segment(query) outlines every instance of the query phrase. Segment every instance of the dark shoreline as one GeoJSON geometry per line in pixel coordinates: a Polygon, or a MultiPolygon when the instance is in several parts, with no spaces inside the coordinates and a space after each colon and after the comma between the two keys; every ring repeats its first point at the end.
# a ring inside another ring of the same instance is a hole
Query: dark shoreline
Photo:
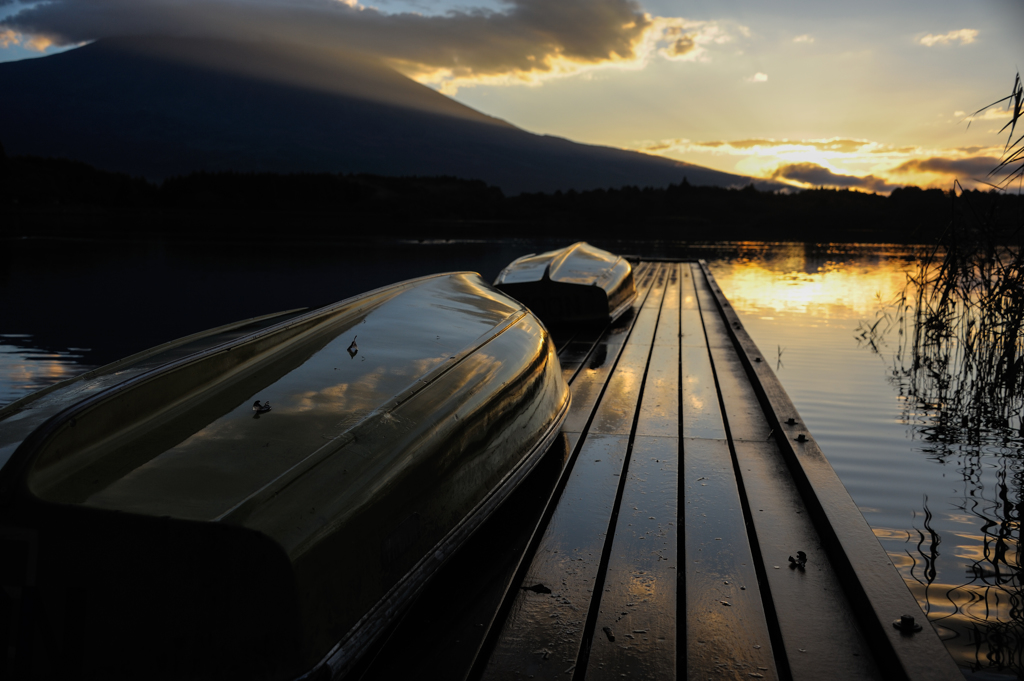
{"type": "Polygon", "coordinates": [[[736,189],[692,186],[685,182],[662,188],[623,187],[616,189],[508,196],[480,181],[443,177],[386,177],[373,175],[200,173],[169,179],[160,184],[66,160],[17,157],[7,158],[0,186],[0,208],[4,214],[0,238],[45,237],[127,240],[321,240],[357,242],[402,239],[464,239],[527,238],[666,240],[676,242],[761,241],[918,244],[935,243],[953,219],[969,229],[984,226],[1012,240],[1024,206],[1019,196],[1005,193],[970,191],[957,196],[937,189],[902,188],[885,195],[821,188],[789,193],[759,191],[752,186],[736,189]]]}

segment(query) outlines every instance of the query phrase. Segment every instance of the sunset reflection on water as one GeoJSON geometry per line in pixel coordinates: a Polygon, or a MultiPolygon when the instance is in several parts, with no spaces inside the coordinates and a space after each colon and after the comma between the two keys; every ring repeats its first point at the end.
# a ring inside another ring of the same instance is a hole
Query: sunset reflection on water
{"type": "Polygon", "coordinates": [[[1021,464],[1021,436],[1014,421],[978,432],[949,427],[950,416],[943,405],[916,399],[909,377],[916,370],[896,353],[900,339],[895,327],[869,341],[860,333],[881,318],[880,327],[889,322],[881,313],[903,290],[914,265],[914,251],[883,247],[809,247],[802,245],[780,245],[710,262],[717,281],[779,377],[819,444],[895,565],[961,667],[994,679],[1024,677],[1024,590],[1021,585],[1019,540],[1024,468],[1021,464]]]}
{"type": "Polygon", "coordinates": [[[879,300],[888,301],[895,297],[905,286],[909,252],[883,249],[868,257],[858,256],[846,249],[820,252],[810,251],[802,244],[782,244],[761,256],[741,257],[731,261],[717,261],[712,264],[716,277],[731,303],[739,312],[749,315],[793,316],[795,321],[816,323],[839,320],[857,320],[871,318],[879,308],[879,300]]]}
{"type": "Polygon", "coordinates": [[[44,350],[34,347],[32,335],[28,334],[0,334],[0,408],[26,395],[82,373],[93,367],[80,363],[82,349],[75,348],[57,352],[44,350]]]}

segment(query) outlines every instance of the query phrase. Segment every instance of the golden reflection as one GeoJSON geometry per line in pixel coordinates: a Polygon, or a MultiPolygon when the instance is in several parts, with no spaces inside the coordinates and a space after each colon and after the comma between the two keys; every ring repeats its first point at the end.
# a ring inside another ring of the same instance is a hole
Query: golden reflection
{"type": "Polygon", "coordinates": [[[906,282],[907,261],[900,258],[879,257],[871,258],[833,258],[827,253],[810,253],[803,244],[776,246],[769,257],[714,262],[712,267],[719,286],[727,295],[731,305],[740,313],[767,317],[786,316],[805,324],[812,320],[858,320],[872,318],[878,309],[880,300],[888,302],[904,289],[906,282]]]}
{"type": "Polygon", "coordinates": [[[31,348],[21,347],[0,343],[0,385],[4,388],[0,393],[0,406],[18,399],[37,390],[73,377],[92,368],[75,362],[76,356],[48,352],[31,348]]]}
{"type": "Polygon", "coordinates": [[[978,669],[979,660],[987,667],[1019,668],[1021,661],[1021,650],[1011,642],[1019,638],[1019,616],[1021,601],[1015,590],[997,588],[984,584],[961,585],[938,583],[926,585],[911,583],[910,588],[915,597],[928,614],[930,620],[945,641],[947,649],[960,666],[978,669]],[[943,598],[939,599],[935,594],[941,594],[943,598]]]}
{"type": "Polygon", "coordinates": [[[899,529],[891,529],[887,528],[873,527],[872,530],[877,539],[898,539],[902,540],[906,538],[908,534],[907,530],[899,529]]]}
{"type": "Polygon", "coordinates": [[[900,570],[912,568],[915,563],[913,558],[905,554],[891,554],[890,552],[889,556],[894,566],[900,570]]]}
{"type": "MultiPolygon", "coordinates": [[[[957,557],[979,562],[986,561],[994,543],[994,538],[981,535],[972,535],[957,533],[951,535],[972,542],[968,544],[958,544],[955,548],[957,557]]],[[[1012,558],[1017,552],[1018,541],[1012,536],[998,538],[1000,553],[1010,555],[1003,555],[1001,563],[1006,567],[1013,569],[1017,568],[1012,558]]]]}
{"type": "Polygon", "coordinates": [[[653,600],[656,596],[657,588],[657,580],[655,575],[645,571],[632,574],[630,578],[628,588],[628,592],[633,602],[645,602],[649,600],[653,600]]]}

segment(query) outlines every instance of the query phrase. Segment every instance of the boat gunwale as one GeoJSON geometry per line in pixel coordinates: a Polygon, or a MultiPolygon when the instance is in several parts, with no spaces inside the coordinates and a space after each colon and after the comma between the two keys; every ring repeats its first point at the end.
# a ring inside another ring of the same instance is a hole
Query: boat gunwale
{"type": "Polygon", "coordinates": [[[637,297],[637,292],[635,286],[634,286],[633,290],[629,297],[617,308],[609,313],[609,323],[613,323],[627,311],[631,308],[637,297]]]}
{"type": "Polygon", "coordinates": [[[327,667],[331,679],[342,677],[361,656],[367,647],[391,622],[393,617],[409,604],[451,555],[455,553],[515,490],[548,452],[561,432],[561,428],[568,415],[572,401],[572,390],[565,390],[566,397],[557,415],[536,445],[472,509],[355,623],[316,665],[292,681],[312,681],[327,667]]]}
{"type": "MultiPolygon", "coordinates": [[[[339,312],[343,308],[394,289],[396,294],[430,280],[460,275],[480,275],[469,271],[455,271],[428,275],[383,286],[285,320],[281,322],[152,368],[123,382],[113,385],[70,405],[48,418],[27,435],[0,470],[0,506],[11,503],[16,486],[33,497],[42,499],[28,490],[27,471],[39,451],[69,422],[73,425],[75,417],[100,406],[105,402],[119,395],[172,372],[264,337],[285,331],[292,327],[310,323],[320,317],[328,317],[339,312]]],[[[520,308],[519,313],[527,310],[522,304],[512,299],[520,308]]],[[[457,363],[446,362],[440,366],[449,366],[457,363]]],[[[507,318],[491,329],[506,322],[507,318]]]]}

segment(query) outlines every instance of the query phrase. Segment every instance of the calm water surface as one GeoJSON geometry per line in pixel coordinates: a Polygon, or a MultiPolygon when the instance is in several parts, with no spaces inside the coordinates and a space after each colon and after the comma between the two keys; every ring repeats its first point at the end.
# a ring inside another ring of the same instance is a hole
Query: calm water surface
{"type": "MultiPolygon", "coordinates": [[[[907,271],[914,267],[914,250],[901,247],[744,243],[695,248],[675,244],[596,243],[613,251],[648,255],[704,257],[766,358],[770,358],[800,413],[889,555],[945,640],[949,651],[970,676],[997,679],[1020,678],[1024,669],[1024,599],[1019,572],[1019,524],[1022,508],[1021,425],[1019,415],[973,439],[936,427],[940,405],[920,404],[912,398],[896,349],[896,331],[867,340],[859,333],[905,285],[907,271]]],[[[127,245],[114,248],[87,242],[13,242],[0,253],[0,406],[48,384],[170,339],[231,321],[283,309],[324,304],[402,279],[447,270],[477,270],[489,281],[514,257],[563,244],[509,240],[484,243],[407,243],[384,245],[127,245]]]]}

